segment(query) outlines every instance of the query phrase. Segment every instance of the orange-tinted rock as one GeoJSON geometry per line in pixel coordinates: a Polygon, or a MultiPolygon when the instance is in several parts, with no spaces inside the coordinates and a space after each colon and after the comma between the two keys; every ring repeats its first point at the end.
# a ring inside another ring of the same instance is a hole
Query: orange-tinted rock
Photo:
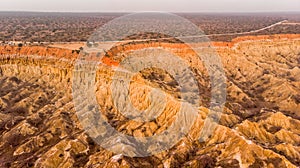
{"type": "MultiPolygon", "coordinates": [[[[297,97],[299,93],[300,81],[291,79],[298,71],[299,35],[280,35],[276,36],[266,36],[246,37],[234,39],[232,43],[213,43],[222,60],[228,80],[227,86],[228,96],[226,108],[214,133],[207,141],[202,143],[197,140],[208,112],[208,107],[199,107],[199,116],[187,136],[170,150],[145,158],[131,158],[110,152],[102,148],[85,133],[77,117],[73,102],[72,91],[72,85],[74,62],[78,55],[70,50],[35,46],[22,48],[6,46],[0,47],[0,92],[0,167],[157,167],[293,167],[300,166],[299,155],[299,104],[297,97]]],[[[147,94],[149,88],[155,87],[165,91],[169,103],[163,114],[154,121],[147,123],[141,123],[129,120],[117,113],[111,98],[110,83],[115,71],[109,66],[117,66],[123,58],[119,52],[126,53],[143,48],[160,46],[177,54],[188,62],[191,67],[198,73],[198,79],[201,86],[209,86],[203,64],[185,44],[150,43],[115,47],[102,61],[105,65],[99,65],[97,80],[97,98],[100,106],[104,109],[103,114],[116,129],[128,135],[149,136],[156,134],[168,128],[180,106],[175,84],[171,86],[172,81],[169,76],[156,69],[149,71],[145,71],[134,77],[132,82],[133,88],[130,96],[134,104],[140,109],[145,109],[149,103],[145,95],[141,95],[140,90],[147,94]]],[[[203,99],[208,98],[203,93],[203,99]]],[[[165,141],[173,140],[170,138],[165,141]]]]}

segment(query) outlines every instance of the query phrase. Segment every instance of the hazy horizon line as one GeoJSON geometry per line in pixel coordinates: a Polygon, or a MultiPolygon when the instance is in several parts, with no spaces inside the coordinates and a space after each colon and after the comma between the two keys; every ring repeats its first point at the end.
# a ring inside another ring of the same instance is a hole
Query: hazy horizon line
{"type": "Polygon", "coordinates": [[[0,12],[13,12],[36,13],[121,13],[119,14],[126,13],[133,13],[152,12],[157,12],[174,13],[300,13],[300,11],[288,11],[284,10],[272,11],[54,11],[48,10],[50,11],[27,10],[0,10],[0,12]]]}

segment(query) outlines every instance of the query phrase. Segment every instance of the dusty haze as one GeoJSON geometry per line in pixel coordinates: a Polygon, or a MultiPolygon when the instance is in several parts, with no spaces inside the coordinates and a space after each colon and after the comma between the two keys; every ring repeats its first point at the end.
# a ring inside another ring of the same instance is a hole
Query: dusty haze
{"type": "Polygon", "coordinates": [[[84,12],[107,12],[109,11],[118,12],[151,11],[185,12],[244,12],[281,11],[300,11],[300,0],[263,0],[265,1],[257,0],[208,0],[191,0],[187,1],[183,0],[142,0],[144,1],[136,0],[87,0],[83,1],[77,0],[51,0],[53,1],[42,0],[38,1],[34,0],[3,0],[0,7],[0,11],[68,11],[73,12],[77,11],[84,12]]]}

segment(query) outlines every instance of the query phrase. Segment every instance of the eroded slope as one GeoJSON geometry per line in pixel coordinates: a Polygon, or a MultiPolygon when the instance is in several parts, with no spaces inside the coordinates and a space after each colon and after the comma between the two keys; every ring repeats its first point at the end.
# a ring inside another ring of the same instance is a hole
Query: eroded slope
{"type": "MultiPolygon", "coordinates": [[[[296,37],[287,39],[275,38],[271,41],[265,40],[242,40],[233,44],[218,45],[217,51],[222,59],[228,80],[228,98],[224,112],[214,134],[205,142],[201,143],[196,141],[208,113],[209,89],[208,77],[201,61],[195,59],[188,49],[179,44],[160,44],[165,48],[177,53],[186,60],[190,60],[190,64],[199,82],[202,106],[199,110],[199,115],[189,134],[171,150],[146,158],[131,158],[114,154],[98,146],[84,131],[76,115],[72,99],[72,78],[75,61],[77,57],[76,52],[63,49],[35,47],[1,47],[1,51],[0,120],[1,131],[0,144],[0,167],[154,167],[213,167],[217,166],[226,167],[296,167],[300,165],[300,124],[299,117],[300,89],[299,66],[300,40],[296,37]]],[[[129,120],[118,114],[110,97],[110,81],[113,74],[113,69],[109,67],[120,60],[125,55],[118,52],[127,53],[134,49],[144,48],[158,45],[153,43],[145,45],[133,45],[128,49],[121,48],[107,57],[105,63],[99,67],[97,82],[97,91],[98,101],[109,123],[121,132],[136,136],[150,136],[165,130],[172,121],[180,100],[176,83],[169,75],[160,70],[153,69],[144,71],[139,75],[135,76],[132,86],[131,100],[138,108],[143,109],[148,105],[149,101],[141,91],[147,93],[149,88],[156,87],[165,91],[170,97],[170,103],[164,111],[164,115],[149,123],[140,123],[129,120]]]]}

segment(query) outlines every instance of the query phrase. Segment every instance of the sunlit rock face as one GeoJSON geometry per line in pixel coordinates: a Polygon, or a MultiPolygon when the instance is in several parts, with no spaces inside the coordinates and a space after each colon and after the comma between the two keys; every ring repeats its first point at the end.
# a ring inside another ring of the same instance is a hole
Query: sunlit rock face
{"type": "MultiPolygon", "coordinates": [[[[1,46],[0,55],[0,167],[164,167],[168,168],[176,167],[300,167],[300,111],[300,36],[290,35],[291,36],[255,37],[239,38],[230,43],[215,43],[216,49],[223,63],[227,79],[227,103],[220,120],[213,134],[204,142],[199,142],[198,139],[209,110],[210,88],[209,77],[203,63],[183,44],[154,43],[136,44],[116,48],[102,59],[103,64],[99,64],[95,81],[95,95],[103,116],[116,130],[125,134],[140,137],[148,137],[158,134],[167,129],[174,120],[174,115],[178,112],[182,98],[179,85],[169,73],[158,68],[145,69],[133,76],[128,96],[135,107],[140,110],[147,109],[151,101],[148,96],[152,88],[158,88],[166,94],[167,104],[161,115],[151,122],[139,122],[128,119],[118,112],[111,96],[111,86],[114,69],[131,51],[151,47],[161,46],[165,49],[178,54],[191,68],[198,82],[200,98],[199,102],[198,117],[187,135],[171,149],[145,158],[132,158],[116,154],[101,147],[85,131],[76,114],[72,93],[72,86],[74,67],[78,55],[76,51],[46,47],[17,47],[1,46]]],[[[116,144],[115,148],[122,148],[116,144]]]]}

